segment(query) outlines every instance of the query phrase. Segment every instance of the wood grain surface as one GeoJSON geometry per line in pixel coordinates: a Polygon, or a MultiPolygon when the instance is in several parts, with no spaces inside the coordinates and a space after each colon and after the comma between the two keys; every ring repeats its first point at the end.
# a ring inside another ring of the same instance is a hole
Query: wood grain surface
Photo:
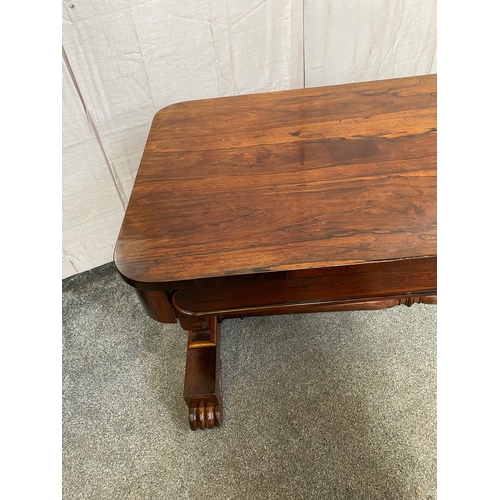
{"type": "Polygon", "coordinates": [[[185,102],[168,106],[155,115],[115,250],[115,263],[119,272],[131,283],[163,283],[221,276],[244,275],[273,271],[316,268],[421,257],[436,256],[436,74],[415,77],[185,102]]]}
{"type": "Polygon", "coordinates": [[[413,259],[348,266],[349,271],[341,273],[329,273],[321,275],[254,283],[239,286],[229,285],[181,289],[174,294],[173,303],[178,312],[186,315],[201,316],[223,315],[256,312],[260,313],[265,312],[280,314],[283,308],[297,307],[301,309],[334,303],[390,299],[417,296],[435,295],[437,291],[437,272],[436,257],[413,259]]]}

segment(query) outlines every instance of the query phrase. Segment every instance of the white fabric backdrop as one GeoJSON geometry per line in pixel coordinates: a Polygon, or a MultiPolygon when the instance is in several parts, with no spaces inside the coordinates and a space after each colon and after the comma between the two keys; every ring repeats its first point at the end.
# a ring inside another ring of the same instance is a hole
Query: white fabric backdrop
{"type": "Polygon", "coordinates": [[[260,92],[429,73],[436,71],[436,0],[278,0],[193,0],[186,2],[170,0],[115,0],[109,3],[98,0],[63,0],[63,278],[112,261],[114,246],[153,115],[160,109],[174,102],[219,96],[260,92]]]}
{"type": "Polygon", "coordinates": [[[305,85],[310,87],[359,81],[367,81],[425,74],[436,73],[436,45],[437,39],[436,0],[324,0],[318,1],[310,0],[305,2],[305,85]]]}

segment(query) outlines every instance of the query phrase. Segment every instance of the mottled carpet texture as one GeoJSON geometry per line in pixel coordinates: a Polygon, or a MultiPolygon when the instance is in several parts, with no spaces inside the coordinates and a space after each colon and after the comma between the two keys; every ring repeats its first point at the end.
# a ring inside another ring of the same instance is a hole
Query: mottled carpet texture
{"type": "Polygon", "coordinates": [[[193,432],[189,429],[183,389],[187,334],[177,325],[161,324],[150,319],[143,311],[132,288],[122,282],[111,263],[63,281],[63,499],[251,499],[436,499],[436,305],[399,306],[388,310],[291,315],[223,321],[221,332],[221,358],[225,421],[223,428],[193,432]]]}

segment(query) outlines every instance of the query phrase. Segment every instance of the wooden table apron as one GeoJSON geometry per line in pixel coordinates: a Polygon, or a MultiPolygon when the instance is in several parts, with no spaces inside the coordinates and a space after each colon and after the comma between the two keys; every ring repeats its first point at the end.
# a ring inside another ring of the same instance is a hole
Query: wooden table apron
{"type": "Polygon", "coordinates": [[[219,348],[220,324],[224,318],[280,314],[385,308],[414,302],[437,303],[436,189],[436,74],[414,77],[185,102],[166,107],[155,114],[116,246],[114,262],[123,279],[135,288],[145,312],[156,321],[180,324],[188,333],[184,396],[189,410],[189,424],[193,430],[220,426],[223,420],[219,348]]]}

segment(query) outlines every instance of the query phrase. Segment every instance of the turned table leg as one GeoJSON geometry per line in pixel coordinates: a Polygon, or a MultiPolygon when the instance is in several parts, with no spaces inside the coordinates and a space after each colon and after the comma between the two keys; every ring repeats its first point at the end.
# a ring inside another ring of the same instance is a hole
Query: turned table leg
{"type": "Polygon", "coordinates": [[[186,361],[184,397],[189,409],[189,425],[192,430],[211,428],[222,425],[223,416],[220,380],[220,327],[216,315],[200,322],[200,326],[189,330],[189,336],[186,361]]]}

